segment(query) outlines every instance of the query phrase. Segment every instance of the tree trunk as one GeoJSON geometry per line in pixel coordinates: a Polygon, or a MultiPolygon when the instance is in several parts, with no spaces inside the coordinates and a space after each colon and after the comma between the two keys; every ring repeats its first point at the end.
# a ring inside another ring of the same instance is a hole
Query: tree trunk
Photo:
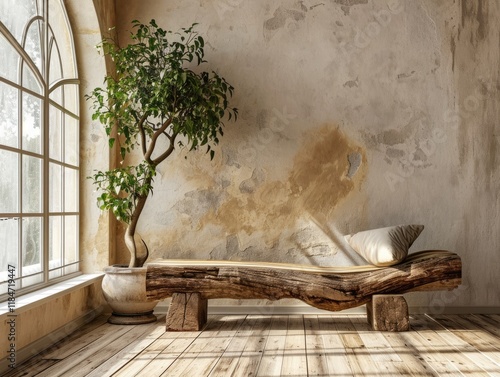
{"type": "Polygon", "coordinates": [[[141,238],[140,241],[144,244],[145,250],[143,254],[139,254],[137,244],[137,240],[135,236],[136,229],[138,221],[147,200],[147,196],[141,196],[138,200],[131,218],[130,224],[128,226],[124,235],[125,243],[130,253],[130,260],[129,267],[142,267],[147,259],[149,254],[148,249],[145,242],[141,238]]]}

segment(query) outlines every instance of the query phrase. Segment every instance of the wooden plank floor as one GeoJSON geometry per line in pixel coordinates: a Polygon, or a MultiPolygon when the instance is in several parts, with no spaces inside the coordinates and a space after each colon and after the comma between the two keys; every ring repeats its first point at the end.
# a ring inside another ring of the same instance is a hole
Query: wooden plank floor
{"type": "Polygon", "coordinates": [[[411,317],[411,331],[400,333],[375,332],[369,329],[365,317],[357,315],[336,315],[331,316],[319,315],[276,315],[272,316],[246,315],[210,316],[206,328],[199,332],[164,332],[164,316],[155,324],[136,326],[120,326],[107,324],[105,317],[100,317],[44,352],[9,372],[6,377],[23,376],[97,376],[143,376],[148,377],[161,376],[210,377],[269,376],[500,376],[500,315],[415,315],[411,317]]]}

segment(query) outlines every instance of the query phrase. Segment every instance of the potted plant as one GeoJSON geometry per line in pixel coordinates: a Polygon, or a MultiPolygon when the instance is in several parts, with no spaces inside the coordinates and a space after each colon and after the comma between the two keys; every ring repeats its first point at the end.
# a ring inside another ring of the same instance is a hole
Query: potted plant
{"type": "Polygon", "coordinates": [[[237,118],[237,109],[229,107],[228,100],[233,94],[233,88],[225,79],[214,72],[194,71],[204,62],[204,40],[195,30],[196,23],[177,32],[165,31],[152,19],[147,25],[135,20],[130,35],[131,43],[122,48],[114,39],[104,39],[99,46],[115,65],[115,73],[105,77],[103,87],[97,87],[86,97],[92,101],[93,118],[102,124],[108,137],[110,148],[118,148],[122,160],[119,167],[105,171],[97,171],[91,178],[99,191],[98,202],[99,209],[111,211],[117,220],[126,224],[125,244],[131,254],[128,268],[111,267],[107,269],[103,284],[103,291],[113,310],[112,323],[141,323],[157,320],[152,314],[155,303],[145,303],[144,279],[146,270],[143,266],[149,254],[146,244],[135,231],[146,202],[152,191],[157,166],[165,161],[172,153],[177,145],[192,150],[203,148],[214,158],[214,147],[223,133],[223,119],[237,118]],[[139,297],[138,309],[126,310],[123,301],[134,301],[139,297]],[[126,275],[132,275],[131,282],[125,283],[120,280],[126,275]],[[130,287],[142,291],[132,294],[124,290],[130,287]],[[136,159],[139,154],[140,163],[131,163],[130,156],[136,159]]]}

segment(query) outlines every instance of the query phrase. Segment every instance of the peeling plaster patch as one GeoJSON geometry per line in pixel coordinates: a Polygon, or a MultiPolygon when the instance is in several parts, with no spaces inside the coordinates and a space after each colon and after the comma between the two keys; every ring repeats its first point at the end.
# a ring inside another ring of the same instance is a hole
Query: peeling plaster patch
{"type": "Polygon", "coordinates": [[[327,245],[314,245],[311,249],[308,254],[310,256],[323,256],[330,253],[330,247],[327,245]]]}
{"type": "Polygon", "coordinates": [[[224,245],[219,245],[213,249],[209,252],[209,259],[212,260],[230,260],[230,256],[227,253],[225,247],[222,246],[224,245]]]}
{"type": "Polygon", "coordinates": [[[238,254],[240,251],[240,245],[238,237],[235,233],[226,237],[226,250],[229,255],[238,254]]]}
{"type": "Polygon", "coordinates": [[[456,43],[455,38],[452,36],[450,44],[452,56],[452,71],[454,72],[455,65],[455,61],[456,43]]]}
{"type": "Polygon", "coordinates": [[[305,19],[306,12],[308,11],[307,7],[300,1],[295,3],[293,7],[287,7],[279,6],[274,12],[273,17],[269,19],[264,22],[264,36],[267,41],[271,39],[278,30],[284,28],[289,21],[296,23],[305,19]]]}
{"type": "Polygon", "coordinates": [[[372,134],[365,132],[361,133],[366,144],[375,149],[385,153],[384,160],[389,164],[397,163],[400,164],[408,164],[408,161],[412,161],[413,166],[422,168],[430,165],[426,164],[428,157],[424,150],[420,148],[421,144],[427,141],[428,137],[419,136],[419,133],[427,131],[421,128],[423,124],[427,124],[423,119],[421,115],[413,115],[409,122],[405,126],[400,129],[389,129],[376,134],[372,134]]]}
{"type": "Polygon", "coordinates": [[[317,256],[331,256],[337,253],[335,249],[332,253],[332,248],[327,244],[323,242],[318,242],[318,235],[313,229],[309,228],[303,228],[296,232],[290,237],[291,241],[297,245],[297,247],[289,250],[289,252],[300,252],[308,257],[317,256]]]}
{"type": "Polygon", "coordinates": [[[393,129],[385,131],[384,132],[378,135],[378,140],[382,143],[386,145],[393,146],[393,145],[402,144],[407,140],[408,136],[409,136],[407,132],[401,131],[396,129],[393,129]]]}
{"type": "Polygon", "coordinates": [[[359,168],[361,164],[362,158],[361,154],[357,152],[353,152],[348,155],[349,169],[347,175],[348,178],[352,178],[355,175],[359,168]]]}
{"type": "Polygon", "coordinates": [[[189,216],[193,227],[199,228],[199,221],[205,214],[213,209],[218,207],[221,200],[221,194],[206,188],[205,190],[197,190],[186,193],[184,199],[176,203],[173,208],[180,213],[189,216]]]}
{"type": "MultiPolygon", "coordinates": [[[[405,6],[405,13],[412,6],[415,13],[414,16],[415,17],[414,22],[409,25],[410,41],[413,50],[418,51],[422,49],[427,53],[418,57],[419,61],[424,62],[420,59],[427,59],[431,73],[435,73],[440,68],[441,62],[441,38],[439,28],[435,19],[435,11],[429,11],[427,5],[422,1],[420,2],[410,2],[409,7],[405,6]],[[425,44],[421,42],[425,40],[425,44]]],[[[420,63],[422,69],[425,66],[420,63]]]]}
{"type": "Polygon", "coordinates": [[[354,80],[347,81],[342,85],[345,87],[351,88],[356,87],[358,87],[358,77],[354,80]]]}
{"type": "Polygon", "coordinates": [[[472,13],[472,2],[469,2],[465,0],[462,0],[461,3],[461,24],[462,28],[465,27],[465,22],[468,14],[472,13]]]}
{"type": "Polygon", "coordinates": [[[347,16],[350,14],[350,10],[351,6],[356,5],[363,5],[368,3],[368,0],[334,0],[334,2],[340,5],[341,5],[342,12],[343,10],[345,16],[347,16]]]}
{"type": "MultiPolygon", "coordinates": [[[[488,1],[481,0],[471,1],[461,0],[461,28],[470,30],[470,40],[472,45],[477,47],[479,41],[483,41],[487,39],[489,23],[488,19],[489,9],[488,1]],[[469,23],[471,27],[467,28],[466,23],[469,23]]],[[[461,31],[459,30],[459,36],[461,31]]]]}
{"type": "Polygon", "coordinates": [[[350,7],[354,5],[358,5],[367,4],[368,2],[368,0],[334,0],[334,2],[340,5],[346,6],[350,7]]]}
{"type": "Polygon", "coordinates": [[[309,247],[311,242],[314,238],[313,231],[309,228],[302,228],[293,234],[291,238],[295,244],[296,243],[299,246],[304,246],[309,247]]]}
{"type": "Polygon", "coordinates": [[[250,194],[254,192],[255,192],[256,188],[265,180],[265,174],[266,176],[264,169],[260,168],[255,168],[250,179],[245,180],[240,184],[239,189],[241,193],[245,193],[250,194]]]}
{"type": "Polygon", "coordinates": [[[224,162],[225,165],[229,166],[233,166],[237,168],[241,167],[240,163],[239,163],[235,152],[227,147],[223,146],[222,149],[222,155],[224,162]]]}
{"type": "Polygon", "coordinates": [[[404,151],[396,148],[387,148],[386,151],[386,155],[390,158],[394,158],[396,159],[404,157],[405,153],[404,151]]]}
{"type": "Polygon", "coordinates": [[[422,167],[429,166],[432,164],[424,164],[428,159],[428,157],[424,151],[420,148],[418,148],[413,154],[413,159],[414,165],[422,167]]]}
{"type": "Polygon", "coordinates": [[[414,135],[414,131],[413,122],[411,122],[401,129],[390,129],[382,132],[374,136],[374,138],[366,138],[367,140],[371,139],[371,142],[377,144],[375,145],[383,144],[387,146],[392,146],[405,143],[406,141],[414,135]]]}
{"type": "Polygon", "coordinates": [[[413,76],[415,73],[415,71],[414,70],[409,73],[402,73],[397,75],[398,80],[399,79],[406,78],[413,76]]]}
{"type": "Polygon", "coordinates": [[[488,31],[488,3],[483,0],[477,0],[477,4],[478,8],[477,10],[476,19],[478,23],[478,35],[479,39],[484,40],[486,39],[488,31]]]}
{"type": "Polygon", "coordinates": [[[280,7],[274,12],[274,17],[266,21],[264,25],[265,29],[270,30],[276,30],[284,27],[288,19],[291,19],[295,21],[302,21],[305,17],[305,11],[300,11],[292,9],[287,9],[280,7]]]}
{"type": "Polygon", "coordinates": [[[325,6],[325,3],[320,3],[313,5],[309,7],[309,10],[311,10],[319,6],[325,6]]]}
{"type": "Polygon", "coordinates": [[[97,143],[102,138],[99,135],[92,133],[90,137],[90,139],[93,143],[97,143]]]}
{"type": "Polygon", "coordinates": [[[375,134],[364,133],[363,138],[370,147],[385,153],[384,160],[387,164],[395,166],[401,172],[400,175],[411,174],[416,169],[424,169],[433,166],[432,157],[438,148],[438,145],[442,143],[446,140],[446,135],[437,129],[433,129],[427,116],[420,114],[412,115],[408,124],[400,130],[392,129],[375,134]]]}

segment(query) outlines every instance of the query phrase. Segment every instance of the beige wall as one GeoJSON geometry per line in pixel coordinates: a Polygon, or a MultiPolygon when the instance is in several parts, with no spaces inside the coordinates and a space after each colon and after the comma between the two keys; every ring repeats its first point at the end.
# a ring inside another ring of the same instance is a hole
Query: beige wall
{"type": "MultiPolygon", "coordinates": [[[[500,260],[498,230],[500,223],[498,148],[499,125],[499,4],[494,0],[428,0],[288,1],[196,0],[185,1],[147,0],[116,0],[119,37],[125,42],[131,19],[156,20],[162,27],[173,30],[198,22],[198,29],[206,41],[207,70],[215,69],[237,88],[233,103],[241,111],[238,123],[229,123],[213,162],[203,152],[187,154],[181,150],[160,167],[153,196],[148,203],[138,228],[153,253],[152,258],[187,258],[278,261],[337,265],[362,263],[346,246],[341,235],[365,229],[407,223],[422,223],[426,228],[411,250],[438,248],[456,251],[464,261],[464,285],[458,294],[441,298],[440,293],[415,296],[413,305],[434,305],[436,300],[450,306],[500,306],[500,284],[497,277],[500,260]]],[[[104,230],[108,220],[96,221],[98,214],[92,207],[96,195],[86,187],[81,202],[89,220],[84,227],[83,245],[87,270],[101,268],[108,256],[104,230]]],[[[102,129],[89,121],[83,135],[87,171],[103,163],[102,129]]],[[[91,82],[102,83],[101,70],[81,72],[88,89],[91,82]]],[[[93,49],[85,59],[98,59],[93,49]]]]}

